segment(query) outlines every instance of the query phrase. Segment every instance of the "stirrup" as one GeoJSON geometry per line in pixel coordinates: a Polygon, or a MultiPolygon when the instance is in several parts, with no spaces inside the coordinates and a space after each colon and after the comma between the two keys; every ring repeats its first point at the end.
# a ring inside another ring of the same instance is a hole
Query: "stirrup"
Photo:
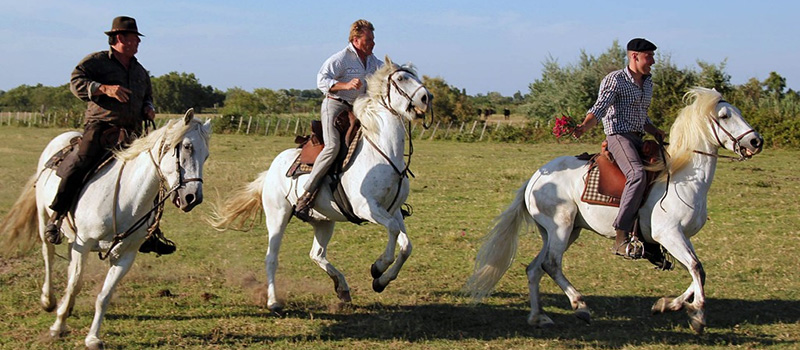
{"type": "Polygon", "coordinates": [[[166,238],[161,231],[159,227],[153,233],[149,235],[139,248],[139,252],[146,253],[154,252],[158,256],[171,254],[176,251],[176,246],[174,242],[166,238]]]}
{"type": "Polygon", "coordinates": [[[635,237],[630,238],[617,247],[616,245],[612,248],[614,254],[624,257],[625,259],[636,260],[643,258],[644,252],[644,244],[635,237]],[[620,251],[624,245],[624,251],[620,252],[620,251]]]}

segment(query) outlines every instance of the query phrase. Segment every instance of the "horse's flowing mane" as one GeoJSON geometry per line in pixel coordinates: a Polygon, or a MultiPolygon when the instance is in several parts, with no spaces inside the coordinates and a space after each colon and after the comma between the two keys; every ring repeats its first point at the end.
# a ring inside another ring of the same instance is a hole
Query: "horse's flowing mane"
{"type": "Polygon", "coordinates": [[[367,136],[376,136],[380,132],[381,124],[380,116],[378,108],[381,107],[382,100],[388,93],[387,86],[387,81],[390,74],[398,69],[402,69],[410,71],[415,75],[417,75],[415,67],[410,64],[400,66],[391,62],[387,57],[386,63],[372,74],[366,77],[367,85],[367,89],[366,94],[357,98],[354,104],[354,112],[356,116],[360,121],[362,125],[362,132],[367,136]]]}
{"type": "Polygon", "coordinates": [[[670,156],[669,165],[669,172],[673,174],[679,171],[689,164],[695,150],[702,149],[702,147],[712,136],[708,127],[709,118],[716,119],[715,109],[717,104],[722,100],[722,95],[714,90],[700,87],[696,87],[689,90],[684,96],[684,101],[689,104],[682,109],[674,122],[670,131],[670,142],[667,151],[670,156]]]}
{"type": "Polygon", "coordinates": [[[187,126],[182,118],[168,121],[166,125],[148,134],[133,141],[130,146],[122,150],[115,151],[115,157],[124,161],[129,161],[134,159],[142,153],[152,148],[163,136],[167,138],[165,142],[165,149],[171,149],[176,147],[182,140],[187,132],[196,128],[208,143],[210,136],[202,126],[203,124],[200,120],[193,118],[187,126]]]}

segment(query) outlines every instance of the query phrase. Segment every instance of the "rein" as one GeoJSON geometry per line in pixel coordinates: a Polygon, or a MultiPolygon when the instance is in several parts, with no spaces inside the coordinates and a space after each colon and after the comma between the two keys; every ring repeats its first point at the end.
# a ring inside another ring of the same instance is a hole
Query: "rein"
{"type": "MultiPolygon", "coordinates": [[[[719,136],[717,129],[721,130],[728,138],[732,143],[733,152],[739,156],[738,158],[730,156],[716,154],[695,150],[692,152],[699,154],[715,158],[724,158],[729,159],[732,161],[741,161],[746,160],[740,141],[747,135],[756,131],[752,128],[737,137],[735,137],[721,125],[718,119],[709,117],[716,125],[718,128],[712,128],[714,136],[720,147],[725,147],[719,136]]],[[[727,101],[721,100],[718,103],[726,102],[727,101]]]]}
{"type": "MultiPolygon", "coordinates": [[[[160,168],[160,161],[166,154],[164,147],[166,140],[166,135],[163,137],[159,149],[158,162],[156,162],[151,151],[148,149],[148,155],[158,174],[159,178],[159,191],[158,195],[154,201],[154,206],[133,224],[133,225],[123,232],[115,235],[111,245],[104,256],[101,250],[98,254],[100,260],[105,260],[110,254],[114,247],[141,227],[147,221],[155,211],[155,217],[154,222],[148,230],[148,235],[152,233],[160,220],[164,209],[164,204],[170,195],[190,182],[203,182],[203,178],[190,178],[184,179],[183,174],[183,169],[180,163],[180,144],[175,147],[173,151],[176,159],[176,167],[178,174],[178,183],[167,191],[167,180],[160,168]]],[[[116,207],[117,202],[122,170],[127,163],[123,162],[118,177],[114,195],[114,202],[116,207]]],[[[113,216],[114,230],[116,233],[116,208],[113,209],[113,216]]]]}
{"type": "MultiPolygon", "coordinates": [[[[396,116],[402,118],[402,116],[391,106],[391,87],[394,86],[397,91],[404,97],[406,98],[409,103],[406,111],[412,110],[412,105],[413,99],[410,97],[414,95],[421,89],[426,87],[422,84],[410,95],[400,88],[391,76],[398,72],[405,72],[410,74],[416,76],[412,71],[404,68],[400,68],[390,73],[387,79],[387,94],[386,98],[389,102],[384,102],[382,97],[380,103],[387,109],[396,116]]],[[[432,104],[432,100],[429,100],[428,106],[431,113],[431,123],[426,123],[427,118],[423,118],[423,128],[428,129],[432,125],[434,118],[432,104]]]]}
{"type": "Polygon", "coordinates": [[[399,176],[399,183],[394,197],[391,203],[387,208],[392,208],[395,204],[401,190],[402,186],[403,179],[408,177],[409,173],[412,177],[416,177],[410,169],[411,157],[413,153],[413,144],[412,139],[410,133],[410,121],[409,124],[409,128],[404,128],[409,138],[409,153],[407,154],[408,160],[404,163],[406,164],[402,172],[381,149],[370,138],[365,135],[364,137],[368,142],[392,167],[399,176]]]}

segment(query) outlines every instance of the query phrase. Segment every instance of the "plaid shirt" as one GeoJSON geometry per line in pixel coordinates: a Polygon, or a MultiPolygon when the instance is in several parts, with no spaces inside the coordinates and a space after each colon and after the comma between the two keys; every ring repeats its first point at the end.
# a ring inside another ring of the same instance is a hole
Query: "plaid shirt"
{"type": "Polygon", "coordinates": [[[118,61],[109,50],[97,52],[89,55],[78,63],[71,76],[70,87],[73,95],[88,103],[84,121],[101,120],[130,131],[140,131],[143,119],[145,121],[144,108],[149,106],[155,110],[153,104],[151,80],[148,73],[135,57],[131,59],[128,70],[118,61]],[[113,85],[119,85],[131,90],[128,103],[122,103],[112,97],[97,92],[100,84],[113,85]]]}
{"type": "Polygon", "coordinates": [[[594,105],[588,112],[593,114],[598,118],[602,120],[605,134],[610,135],[633,132],[634,133],[643,133],[645,125],[651,122],[647,114],[648,109],[652,99],[653,89],[653,83],[650,75],[645,76],[641,89],[635,82],[627,67],[610,73],[603,79],[599,89],[598,98],[594,105]]]}

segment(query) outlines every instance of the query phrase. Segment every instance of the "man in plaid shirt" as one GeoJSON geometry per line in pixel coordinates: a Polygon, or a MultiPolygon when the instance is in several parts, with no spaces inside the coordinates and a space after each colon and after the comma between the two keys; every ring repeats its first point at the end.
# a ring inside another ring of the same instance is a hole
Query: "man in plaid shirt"
{"type": "Polygon", "coordinates": [[[627,43],[628,67],[609,73],[603,80],[600,87],[597,100],[592,108],[588,111],[583,123],[577,126],[574,132],[574,137],[579,137],[596,124],[598,118],[602,121],[608,144],[607,148],[626,177],[625,187],[621,195],[619,213],[613,224],[616,231],[616,239],[612,250],[615,254],[634,259],[640,259],[643,253],[641,245],[630,245],[635,222],[647,185],[639,150],[642,148],[644,131],[662,139],[666,134],[652,124],[647,114],[652,97],[653,85],[650,73],[651,67],[654,63],[654,52],[657,47],[651,42],[642,38],[636,38],[627,43]]]}

